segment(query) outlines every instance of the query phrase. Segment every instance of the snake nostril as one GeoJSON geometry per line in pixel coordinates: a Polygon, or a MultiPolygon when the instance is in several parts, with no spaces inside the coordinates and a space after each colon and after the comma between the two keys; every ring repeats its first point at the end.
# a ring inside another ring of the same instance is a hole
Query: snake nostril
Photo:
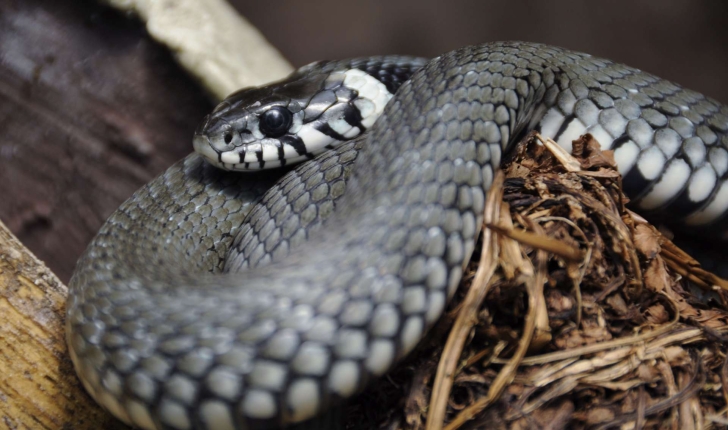
{"type": "Polygon", "coordinates": [[[224,134],[224,140],[226,144],[230,144],[233,139],[233,137],[232,133],[228,132],[224,134]]]}

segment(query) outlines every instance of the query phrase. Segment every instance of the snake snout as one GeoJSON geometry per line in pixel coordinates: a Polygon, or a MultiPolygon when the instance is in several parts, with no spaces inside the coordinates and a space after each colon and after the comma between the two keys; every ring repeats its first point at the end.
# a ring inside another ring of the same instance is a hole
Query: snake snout
{"type": "MultiPolygon", "coordinates": [[[[251,144],[257,143],[258,148],[260,144],[247,129],[237,130],[235,126],[227,121],[223,121],[218,118],[206,118],[196,131],[193,140],[194,150],[213,165],[226,170],[248,170],[250,166],[237,167],[246,162],[245,158],[251,144]]],[[[247,160],[249,164],[258,160],[247,160]]]]}
{"type": "Polygon", "coordinates": [[[193,140],[193,145],[194,151],[201,155],[207,160],[214,164],[218,162],[219,154],[215,150],[212,145],[207,135],[203,133],[199,133],[199,129],[195,133],[193,140]]]}

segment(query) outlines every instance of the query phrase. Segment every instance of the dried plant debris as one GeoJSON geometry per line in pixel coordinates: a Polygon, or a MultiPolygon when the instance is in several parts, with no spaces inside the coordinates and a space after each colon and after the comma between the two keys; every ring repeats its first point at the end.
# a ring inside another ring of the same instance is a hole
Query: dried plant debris
{"type": "Polygon", "coordinates": [[[468,268],[461,286],[447,313],[411,357],[346,408],[347,428],[420,429],[688,429],[728,428],[728,309],[728,282],[700,268],[699,264],[638,215],[628,210],[611,151],[602,151],[590,134],[574,142],[572,154],[566,153],[553,142],[533,133],[520,143],[489,192],[481,243],[468,268]]]}

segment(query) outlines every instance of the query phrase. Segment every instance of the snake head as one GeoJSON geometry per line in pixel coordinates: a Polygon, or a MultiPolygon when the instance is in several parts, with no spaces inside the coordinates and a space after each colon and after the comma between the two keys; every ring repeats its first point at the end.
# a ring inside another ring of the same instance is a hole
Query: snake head
{"type": "Polygon", "coordinates": [[[206,158],[208,162],[227,170],[255,170],[281,166],[292,154],[286,153],[286,143],[294,139],[303,122],[303,113],[299,104],[288,97],[275,94],[268,88],[251,88],[236,92],[219,104],[212,113],[205,117],[195,133],[193,144],[195,150],[206,158]]]}
{"type": "Polygon", "coordinates": [[[373,124],[392,95],[380,80],[358,69],[334,67],[339,63],[322,62],[306,65],[284,80],[263,87],[249,88],[235,92],[218,105],[204,120],[195,133],[193,143],[195,150],[215,166],[228,170],[248,171],[282,166],[305,160],[359,135],[373,124]]]}

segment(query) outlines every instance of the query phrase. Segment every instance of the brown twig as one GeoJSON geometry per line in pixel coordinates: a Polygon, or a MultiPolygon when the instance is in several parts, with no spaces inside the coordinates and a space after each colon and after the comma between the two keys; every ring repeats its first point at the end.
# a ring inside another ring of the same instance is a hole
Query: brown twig
{"type": "Polygon", "coordinates": [[[550,238],[546,236],[540,236],[524,230],[516,229],[507,229],[489,222],[486,226],[491,229],[522,244],[541,250],[549,252],[571,261],[581,261],[583,258],[583,252],[577,248],[572,247],[559,240],[550,238]]]}
{"type": "MultiPolygon", "coordinates": [[[[531,344],[537,325],[538,316],[537,315],[543,304],[543,286],[546,281],[546,260],[547,254],[540,249],[537,254],[538,267],[534,276],[527,280],[526,285],[528,292],[528,313],[525,318],[522,335],[512,357],[500,371],[491,384],[487,396],[480,398],[460,412],[444,429],[448,430],[454,430],[459,428],[474,417],[498,398],[506,387],[515,377],[516,371],[531,344]]],[[[535,222],[532,226],[537,232],[543,233],[535,222]]]]}
{"type": "MultiPolygon", "coordinates": [[[[427,430],[440,430],[445,419],[446,408],[456,368],[469,332],[477,321],[477,315],[479,308],[487,293],[497,264],[497,243],[490,229],[486,228],[483,233],[483,247],[477,272],[448,338],[438,366],[431,397],[426,426],[427,430]]],[[[484,222],[491,223],[497,221],[503,189],[504,176],[500,171],[496,176],[490,189],[484,212],[484,222]]]]}

